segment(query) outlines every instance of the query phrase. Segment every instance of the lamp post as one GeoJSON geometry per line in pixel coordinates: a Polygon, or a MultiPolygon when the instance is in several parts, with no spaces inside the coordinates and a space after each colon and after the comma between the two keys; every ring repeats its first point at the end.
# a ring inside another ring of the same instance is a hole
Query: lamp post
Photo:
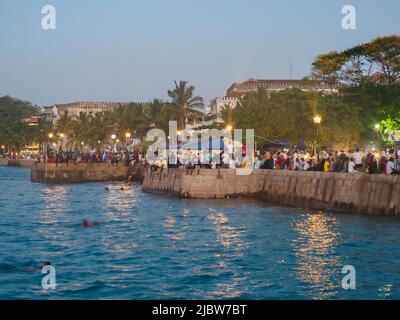
{"type": "Polygon", "coordinates": [[[322,119],[320,115],[316,115],[313,117],[313,121],[316,127],[316,136],[314,144],[314,152],[317,153],[317,146],[319,138],[319,126],[321,123],[322,119]]]}
{"type": "Polygon", "coordinates": [[[115,142],[114,141],[116,138],[116,134],[112,134],[111,136],[112,144],[112,148],[114,152],[115,146],[115,142]]]}
{"type": "Polygon", "coordinates": [[[48,144],[52,144],[52,139],[54,136],[54,134],[53,133],[49,133],[48,136],[49,140],[48,144]]]}
{"type": "Polygon", "coordinates": [[[178,142],[181,142],[182,140],[182,136],[181,138],[182,132],[181,130],[177,130],[176,135],[177,133],[177,138],[178,142]]]}
{"type": "Polygon", "coordinates": [[[381,127],[379,123],[376,123],[374,126],[375,132],[376,130],[377,142],[377,148],[380,152],[381,146],[381,127]]]}
{"type": "Polygon", "coordinates": [[[125,139],[126,137],[125,142],[125,147],[127,150],[127,145],[128,139],[130,142],[131,134],[132,133],[128,132],[126,133],[125,134],[125,139]]]}
{"type": "Polygon", "coordinates": [[[46,145],[46,152],[47,156],[46,157],[46,162],[47,162],[50,155],[49,152],[48,147],[50,143],[50,146],[52,142],[51,141],[54,136],[53,133],[49,133],[48,135],[49,141],[46,145]]]}
{"type": "Polygon", "coordinates": [[[60,133],[60,136],[61,140],[60,138],[61,142],[61,149],[63,149],[63,145],[64,135],[63,133],[60,133]]]}

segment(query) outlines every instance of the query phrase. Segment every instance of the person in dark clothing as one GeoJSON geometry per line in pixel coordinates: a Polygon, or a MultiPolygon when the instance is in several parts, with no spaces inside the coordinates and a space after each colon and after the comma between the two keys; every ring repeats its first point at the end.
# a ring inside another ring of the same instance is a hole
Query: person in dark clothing
{"type": "Polygon", "coordinates": [[[274,168],[274,162],[271,157],[270,152],[265,152],[264,158],[264,162],[261,164],[260,169],[264,169],[273,170],[274,168]]]}

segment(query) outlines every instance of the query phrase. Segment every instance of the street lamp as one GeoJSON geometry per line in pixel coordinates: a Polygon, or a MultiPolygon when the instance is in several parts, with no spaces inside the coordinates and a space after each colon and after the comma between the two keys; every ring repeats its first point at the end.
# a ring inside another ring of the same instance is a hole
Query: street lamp
{"type": "Polygon", "coordinates": [[[182,142],[182,131],[181,130],[177,130],[176,132],[177,136],[177,140],[178,142],[182,142]]]}
{"type": "Polygon", "coordinates": [[[317,115],[315,115],[313,119],[315,124],[320,124],[322,120],[321,116],[317,115]]]}
{"type": "Polygon", "coordinates": [[[226,129],[229,131],[232,131],[233,128],[232,125],[227,125],[226,129]]]}
{"type": "Polygon", "coordinates": [[[61,149],[63,149],[63,145],[64,135],[63,133],[60,133],[61,143],[61,149]]]}
{"type": "Polygon", "coordinates": [[[315,115],[313,118],[314,123],[316,127],[316,138],[314,144],[314,152],[317,153],[317,145],[319,137],[319,126],[321,123],[322,119],[320,115],[315,115]]]}
{"type": "Polygon", "coordinates": [[[374,125],[374,129],[376,130],[377,139],[377,143],[378,149],[381,149],[382,145],[381,147],[381,133],[382,135],[380,128],[381,130],[381,127],[379,123],[377,123],[374,125]]]}

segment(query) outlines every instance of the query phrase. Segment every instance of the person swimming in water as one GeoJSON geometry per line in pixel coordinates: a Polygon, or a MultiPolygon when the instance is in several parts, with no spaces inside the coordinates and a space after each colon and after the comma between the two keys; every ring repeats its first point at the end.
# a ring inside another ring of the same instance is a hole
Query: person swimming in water
{"type": "Polygon", "coordinates": [[[91,222],[85,219],[84,219],[81,224],[81,227],[85,228],[92,227],[93,225],[91,222]]]}
{"type": "Polygon", "coordinates": [[[91,222],[86,219],[84,219],[81,224],[81,227],[86,228],[95,227],[93,226],[97,226],[100,224],[97,222],[91,222]]]}
{"type": "Polygon", "coordinates": [[[41,269],[43,269],[43,267],[48,266],[52,266],[52,263],[48,261],[45,261],[42,265],[41,269]]]}

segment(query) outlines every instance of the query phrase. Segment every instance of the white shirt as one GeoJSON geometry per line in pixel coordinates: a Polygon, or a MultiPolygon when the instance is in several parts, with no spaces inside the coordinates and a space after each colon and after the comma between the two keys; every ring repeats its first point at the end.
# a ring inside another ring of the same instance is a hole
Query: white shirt
{"type": "Polygon", "coordinates": [[[235,161],[232,159],[230,159],[229,162],[229,168],[232,169],[236,169],[235,161]]]}
{"type": "Polygon", "coordinates": [[[361,151],[357,151],[359,152],[355,152],[353,157],[354,159],[355,164],[358,165],[362,164],[362,161],[363,155],[361,151]]]}
{"type": "Polygon", "coordinates": [[[388,161],[386,165],[386,174],[388,175],[392,174],[392,173],[394,169],[394,163],[392,161],[388,161]]]}
{"type": "Polygon", "coordinates": [[[353,161],[349,161],[348,164],[348,172],[350,173],[354,172],[355,163],[353,161]]]}

